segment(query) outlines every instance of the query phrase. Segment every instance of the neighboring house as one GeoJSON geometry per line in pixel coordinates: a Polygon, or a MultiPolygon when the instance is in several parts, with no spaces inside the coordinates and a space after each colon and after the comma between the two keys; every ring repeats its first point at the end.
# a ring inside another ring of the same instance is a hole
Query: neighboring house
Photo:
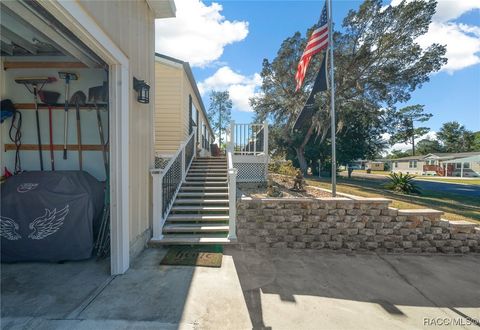
{"type": "Polygon", "coordinates": [[[154,148],[156,156],[160,157],[167,158],[177,151],[181,143],[185,142],[191,133],[196,129],[197,143],[197,150],[200,156],[210,156],[210,145],[214,140],[214,133],[209,122],[206,111],[189,63],[164,55],[155,53],[155,83],[156,87],[155,102],[154,131],[154,148]]]}
{"type": "MultiPolygon", "coordinates": [[[[32,95],[14,81],[15,77],[54,76],[58,82],[47,85],[46,89],[62,92],[59,104],[63,102],[64,81],[59,80],[58,71],[74,71],[81,77],[72,83],[70,96],[79,89],[88,94],[89,87],[101,85],[103,81],[108,81],[108,125],[104,121],[108,143],[110,199],[111,274],[122,274],[129,268],[130,260],[142,250],[151,236],[152,216],[151,178],[148,171],[154,161],[153,128],[155,84],[155,19],[175,16],[174,0],[156,1],[149,0],[139,1],[2,1],[2,19],[2,73],[0,77],[1,97],[12,99],[23,113],[21,158],[23,170],[38,170],[40,166],[32,95]],[[149,102],[139,100],[138,85],[134,85],[134,78],[143,81],[151,87],[149,102]],[[9,31],[9,37],[3,35],[9,31]]],[[[88,116],[93,116],[93,125],[85,121],[82,127],[84,143],[89,143],[90,150],[85,152],[85,167],[100,180],[105,180],[105,169],[99,172],[103,165],[97,130],[95,111],[82,111],[82,120],[88,121],[88,116]]],[[[55,153],[55,169],[76,170],[78,165],[73,147],[67,160],[62,160],[61,151],[63,139],[63,111],[61,105],[54,107],[54,143],[60,147],[55,153]]],[[[7,134],[11,119],[7,119],[2,125],[1,145],[2,149],[1,165],[12,169],[15,152],[7,134]]],[[[42,143],[48,145],[48,111],[44,105],[40,112],[42,143]]],[[[50,170],[49,151],[41,147],[46,170],[50,170]]],[[[71,129],[68,138],[71,145],[76,143],[75,129],[71,129]]],[[[184,136],[188,130],[188,124],[180,130],[180,123],[174,128],[184,136]]],[[[69,126],[75,128],[75,113],[71,110],[69,126]]],[[[195,85],[195,92],[189,92],[196,103],[199,98],[195,85]]],[[[197,103],[197,108],[203,111],[203,105],[197,103]]]]}
{"type": "Polygon", "coordinates": [[[366,169],[369,169],[375,171],[384,171],[385,169],[385,163],[381,161],[369,161],[366,165],[366,169]]]}
{"type": "Polygon", "coordinates": [[[463,153],[433,153],[426,155],[405,157],[392,160],[392,171],[420,175],[450,176],[455,177],[476,177],[480,176],[480,152],[467,152],[463,153]]]}

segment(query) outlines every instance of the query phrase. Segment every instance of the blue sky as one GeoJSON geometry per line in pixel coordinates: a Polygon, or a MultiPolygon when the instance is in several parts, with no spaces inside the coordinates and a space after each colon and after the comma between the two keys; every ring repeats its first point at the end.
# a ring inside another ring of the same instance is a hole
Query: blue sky
{"type": "MultiPolygon", "coordinates": [[[[259,75],[263,58],[273,59],[282,41],[297,31],[303,32],[317,21],[324,2],[320,1],[216,1],[182,0],[177,2],[177,18],[157,21],[157,50],[164,53],[190,62],[204,99],[204,103],[208,107],[208,94],[210,89],[229,89],[234,103],[233,118],[238,122],[250,122],[252,115],[248,106],[248,97],[258,91],[258,87],[261,82],[259,75]],[[186,43],[179,44],[177,39],[190,42],[191,47],[187,49],[186,43]]],[[[471,130],[480,131],[480,1],[447,1],[439,2],[436,16],[428,34],[418,41],[422,45],[428,45],[435,41],[447,45],[449,62],[442,71],[431,76],[431,81],[413,93],[412,98],[407,104],[424,104],[426,111],[434,115],[427,124],[433,131],[438,130],[444,122],[456,120],[471,130]]],[[[360,1],[337,1],[333,0],[334,22],[338,29],[348,10],[358,8],[360,1]]],[[[399,1],[393,0],[394,5],[399,1]]]]}

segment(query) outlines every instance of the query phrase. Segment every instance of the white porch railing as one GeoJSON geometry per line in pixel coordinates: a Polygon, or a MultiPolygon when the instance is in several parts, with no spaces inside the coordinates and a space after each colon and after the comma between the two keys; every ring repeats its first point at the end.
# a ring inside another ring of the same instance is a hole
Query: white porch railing
{"type": "Polygon", "coordinates": [[[231,150],[227,150],[227,161],[228,171],[227,176],[228,184],[229,206],[229,232],[228,239],[236,239],[236,182],[237,174],[238,170],[233,167],[233,159],[231,150]]]}
{"type": "Polygon", "coordinates": [[[265,122],[261,124],[257,123],[249,124],[238,124],[232,121],[229,129],[227,133],[227,149],[231,151],[233,167],[237,169],[238,173],[237,178],[237,182],[262,182],[267,180],[268,170],[268,124],[265,122]]]}
{"type": "Polygon", "coordinates": [[[164,168],[155,168],[150,170],[153,180],[153,240],[159,240],[163,238],[162,232],[165,221],[171,209],[180,188],[185,179],[187,173],[195,156],[196,136],[195,132],[192,132],[185,142],[181,143],[180,147],[172,157],[164,168]]]}

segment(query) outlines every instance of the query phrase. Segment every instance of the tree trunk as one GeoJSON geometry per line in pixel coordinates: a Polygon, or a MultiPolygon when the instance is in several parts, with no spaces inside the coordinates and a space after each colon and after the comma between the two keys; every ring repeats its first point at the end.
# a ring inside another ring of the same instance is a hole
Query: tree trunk
{"type": "Polygon", "coordinates": [[[415,156],[415,139],[414,141],[415,137],[413,135],[412,138],[412,156],[415,156]]]}
{"type": "Polygon", "coordinates": [[[299,162],[300,168],[302,172],[302,173],[306,174],[307,170],[307,163],[304,154],[304,147],[295,147],[295,151],[299,162]]]}

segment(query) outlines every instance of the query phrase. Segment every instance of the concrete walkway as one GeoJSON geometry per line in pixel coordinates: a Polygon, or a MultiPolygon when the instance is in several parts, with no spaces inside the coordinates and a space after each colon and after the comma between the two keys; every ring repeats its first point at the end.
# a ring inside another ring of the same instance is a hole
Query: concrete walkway
{"type": "Polygon", "coordinates": [[[48,277],[39,272],[37,264],[2,265],[2,329],[127,329],[308,329],[433,329],[424,323],[455,322],[461,326],[445,326],[441,328],[479,329],[471,320],[480,320],[480,255],[452,256],[438,256],[354,254],[350,255],[332,252],[278,249],[259,251],[227,247],[225,251],[222,267],[216,268],[159,266],[160,262],[166,251],[162,249],[145,250],[125,275],[105,278],[105,271],[92,276],[92,269],[84,281],[79,277],[72,278],[72,283],[62,274],[62,266],[81,265],[77,262],[60,265],[40,265],[55,268],[55,272],[48,271],[48,277]],[[25,270],[37,268],[36,274],[25,270]],[[97,286],[95,290],[91,288],[93,281],[97,286]],[[52,282],[59,285],[54,291],[52,282]]]}

